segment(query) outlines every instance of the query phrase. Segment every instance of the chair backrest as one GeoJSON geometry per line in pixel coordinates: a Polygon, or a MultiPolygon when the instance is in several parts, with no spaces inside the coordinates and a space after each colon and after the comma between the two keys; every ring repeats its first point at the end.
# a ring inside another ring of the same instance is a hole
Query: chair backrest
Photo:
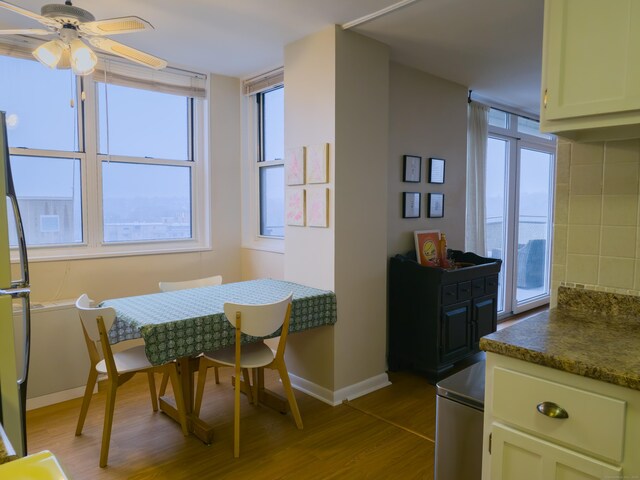
{"type": "Polygon", "coordinates": [[[91,307],[92,302],[86,294],[82,294],[75,303],[82,323],[88,336],[93,342],[100,342],[100,333],[98,327],[97,318],[102,317],[105,329],[108,332],[116,318],[116,313],[114,309],[110,307],[91,307]]]}
{"type": "Polygon", "coordinates": [[[162,292],[165,292],[200,287],[222,285],[222,277],[223,276],[219,275],[214,276],[191,280],[175,282],[159,282],[159,287],[162,292]]]}
{"type": "Polygon", "coordinates": [[[270,335],[279,329],[287,319],[287,328],[289,307],[291,303],[293,294],[291,293],[286,297],[279,301],[268,304],[251,305],[231,303],[224,303],[224,312],[229,322],[236,328],[236,316],[239,312],[241,319],[241,323],[240,328],[243,333],[257,337],[262,337],[270,335]]]}

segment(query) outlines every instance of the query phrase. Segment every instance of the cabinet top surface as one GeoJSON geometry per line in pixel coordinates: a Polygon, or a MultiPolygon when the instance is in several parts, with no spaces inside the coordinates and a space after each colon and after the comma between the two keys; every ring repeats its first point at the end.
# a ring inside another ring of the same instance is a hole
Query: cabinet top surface
{"type": "Polygon", "coordinates": [[[484,337],[480,341],[480,349],[500,354],[633,389],[640,391],[640,318],[633,316],[618,316],[602,315],[597,313],[557,308],[532,316],[504,329],[484,337]]]}

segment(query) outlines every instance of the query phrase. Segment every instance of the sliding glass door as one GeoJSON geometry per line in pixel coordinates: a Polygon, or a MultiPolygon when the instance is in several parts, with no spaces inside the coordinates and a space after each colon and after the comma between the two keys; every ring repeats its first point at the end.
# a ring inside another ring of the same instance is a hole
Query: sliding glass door
{"type": "Polygon", "coordinates": [[[553,188],[555,156],[555,142],[551,137],[537,134],[537,129],[533,129],[530,120],[492,110],[490,132],[487,147],[486,178],[486,207],[485,230],[487,255],[494,258],[501,258],[503,262],[499,280],[498,311],[500,316],[517,313],[549,302],[551,244],[552,236],[553,188]],[[499,126],[495,125],[497,114],[503,114],[502,122],[499,126]],[[522,120],[529,130],[524,132],[522,120]]]}

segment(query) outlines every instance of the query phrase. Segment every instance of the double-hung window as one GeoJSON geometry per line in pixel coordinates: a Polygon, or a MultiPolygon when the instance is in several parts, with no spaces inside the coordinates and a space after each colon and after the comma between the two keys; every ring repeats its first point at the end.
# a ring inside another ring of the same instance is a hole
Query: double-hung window
{"type": "Polygon", "coordinates": [[[266,237],[284,237],[284,89],[283,85],[272,89],[256,94],[258,117],[258,160],[259,194],[259,235],[266,237]]]}
{"type": "Polygon", "coordinates": [[[206,94],[204,76],[165,71],[159,72],[114,62],[102,63],[92,77],[76,77],[68,70],[48,70],[21,51],[0,46],[0,53],[12,52],[12,56],[0,55],[0,109],[6,111],[11,166],[31,259],[180,251],[207,248],[209,244],[207,201],[208,191],[204,145],[206,94]]]}

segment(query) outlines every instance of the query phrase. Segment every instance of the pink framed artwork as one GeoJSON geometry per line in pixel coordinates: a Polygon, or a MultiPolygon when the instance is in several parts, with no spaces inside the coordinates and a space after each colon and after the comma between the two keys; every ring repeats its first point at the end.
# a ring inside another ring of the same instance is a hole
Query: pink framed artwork
{"type": "Polygon", "coordinates": [[[287,225],[296,226],[305,226],[305,189],[288,189],[287,193],[286,210],[286,219],[287,225]]]}
{"type": "Polygon", "coordinates": [[[306,174],[307,183],[328,183],[329,146],[328,142],[322,144],[312,145],[307,148],[307,169],[306,174]]]}
{"type": "Polygon", "coordinates": [[[296,148],[290,148],[285,151],[285,161],[286,183],[288,185],[301,185],[305,183],[305,147],[298,147],[296,148]]]}
{"type": "Polygon", "coordinates": [[[316,188],[312,189],[309,189],[307,195],[307,216],[308,226],[315,227],[328,227],[328,212],[329,192],[329,188],[316,188]]]}

